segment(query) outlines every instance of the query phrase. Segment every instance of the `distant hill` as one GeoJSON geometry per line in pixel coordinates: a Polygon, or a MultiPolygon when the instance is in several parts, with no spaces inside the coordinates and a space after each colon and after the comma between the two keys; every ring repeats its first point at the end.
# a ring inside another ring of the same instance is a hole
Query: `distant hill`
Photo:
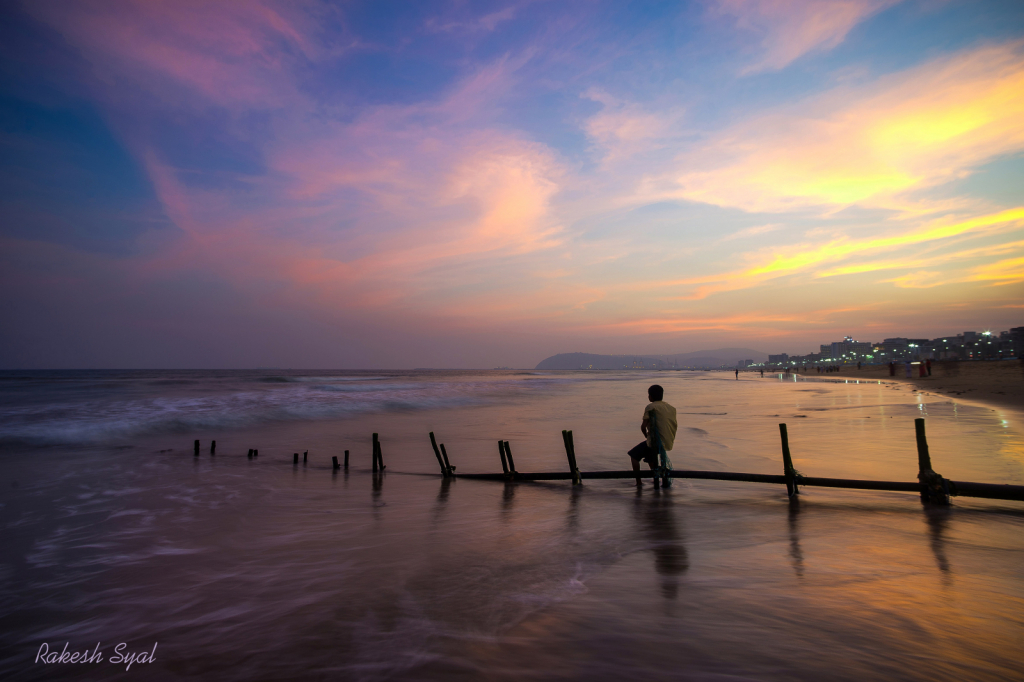
{"type": "Polygon", "coordinates": [[[767,354],[756,350],[741,348],[726,348],[669,355],[604,355],[584,353],[568,353],[558,354],[545,359],[535,367],[539,370],[587,369],[628,369],[633,368],[656,369],[707,369],[724,367],[735,367],[737,362],[748,359],[757,362],[767,362],[767,354]]]}

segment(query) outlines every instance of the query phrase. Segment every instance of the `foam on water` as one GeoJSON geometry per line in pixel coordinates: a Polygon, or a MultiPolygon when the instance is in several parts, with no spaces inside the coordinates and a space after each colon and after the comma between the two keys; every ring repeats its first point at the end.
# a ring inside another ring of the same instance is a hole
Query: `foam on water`
{"type": "Polygon", "coordinates": [[[490,378],[453,375],[412,375],[282,374],[260,375],[241,371],[207,378],[181,376],[169,371],[154,379],[153,373],[123,373],[107,381],[90,372],[83,376],[42,373],[0,376],[0,443],[41,445],[113,443],[142,435],[188,433],[196,430],[237,429],[273,422],[346,418],[365,413],[422,410],[467,407],[512,397],[558,379],[539,380],[503,375],[490,378]]]}

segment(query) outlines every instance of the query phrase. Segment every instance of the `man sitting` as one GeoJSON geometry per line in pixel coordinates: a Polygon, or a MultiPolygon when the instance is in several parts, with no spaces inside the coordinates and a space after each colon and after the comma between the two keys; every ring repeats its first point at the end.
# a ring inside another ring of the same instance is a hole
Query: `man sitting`
{"type": "MultiPolygon", "coordinates": [[[[640,472],[640,461],[646,461],[651,469],[655,470],[658,466],[659,452],[651,422],[651,417],[653,413],[655,426],[663,448],[667,451],[672,449],[678,426],[676,409],[671,405],[663,401],[664,391],[660,385],[651,385],[648,390],[648,397],[650,402],[645,408],[641,425],[641,430],[646,440],[640,443],[628,452],[631,459],[633,471],[640,472]]],[[[636,479],[636,486],[641,488],[643,484],[639,476],[636,479]]]]}

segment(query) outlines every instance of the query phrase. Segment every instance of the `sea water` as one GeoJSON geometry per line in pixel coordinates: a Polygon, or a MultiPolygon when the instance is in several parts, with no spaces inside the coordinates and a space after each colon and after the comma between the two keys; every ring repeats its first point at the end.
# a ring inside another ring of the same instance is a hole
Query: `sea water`
{"type": "Polygon", "coordinates": [[[796,469],[810,476],[914,481],[918,472],[913,419],[925,417],[934,470],[953,480],[1024,484],[1024,431],[1019,413],[914,392],[909,387],[845,376],[823,381],[711,372],[308,372],[267,370],[228,372],[4,372],[0,382],[0,679],[292,680],[554,679],[833,680],[1020,680],[1024,655],[1024,504],[955,498],[951,509],[927,508],[912,494],[805,488],[793,504],[778,485],[677,480],[669,490],[636,489],[631,480],[510,484],[442,478],[427,434],[433,430],[459,473],[501,471],[496,441],[508,439],[518,471],[567,471],[561,429],[573,429],[578,463],[583,471],[629,468],[626,451],[642,439],[639,424],[649,384],[660,383],[681,424],[672,457],[675,468],[782,474],[778,423],[787,423],[796,469]],[[386,471],[371,474],[371,435],[379,432],[386,471]],[[90,652],[94,659],[73,664],[39,652],[90,652]],[[332,471],[331,456],[343,459],[350,450],[350,468],[332,471]],[[128,666],[117,650],[141,656],[128,666]]]}

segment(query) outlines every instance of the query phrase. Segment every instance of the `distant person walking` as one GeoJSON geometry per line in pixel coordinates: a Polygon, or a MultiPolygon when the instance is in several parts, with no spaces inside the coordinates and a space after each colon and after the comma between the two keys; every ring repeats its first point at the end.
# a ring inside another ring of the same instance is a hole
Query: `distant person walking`
{"type": "Polygon", "coordinates": [[[924,363],[920,363],[919,366],[919,377],[923,378],[927,376],[926,370],[926,366],[924,363]]]}
{"type": "Polygon", "coordinates": [[[738,376],[739,372],[738,367],[735,371],[736,380],[738,380],[738,376]]]}
{"type": "Polygon", "coordinates": [[[760,370],[760,375],[762,379],[764,376],[764,370],[762,367],[760,370]]]}
{"type": "MultiPolygon", "coordinates": [[[[657,469],[659,455],[658,444],[654,439],[654,430],[651,423],[651,417],[653,413],[658,437],[666,452],[672,450],[678,426],[676,408],[663,401],[664,391],[660,385],[651,385],[648,390],[649,403],[644,410],[641,426],[641,430],[646,439],[640,443],[628,452],[634,472],[640,472],[640,461],[646,461],[652,470],[657,469]]],[[[637,488],[644,486],[638,475],[636,481],[637,488]]]]}
{"type": "Polygon", "coordinates": [[[895,377],[895,370],[896,366],[894,361],[890,361],[889,364],[889,376],[895,377]]]}
{"type": "Polygon", "coordinates": [[[929,377],[932,375],[931,362],[930,358],[925,361],[926,372],[929,377]]]}

